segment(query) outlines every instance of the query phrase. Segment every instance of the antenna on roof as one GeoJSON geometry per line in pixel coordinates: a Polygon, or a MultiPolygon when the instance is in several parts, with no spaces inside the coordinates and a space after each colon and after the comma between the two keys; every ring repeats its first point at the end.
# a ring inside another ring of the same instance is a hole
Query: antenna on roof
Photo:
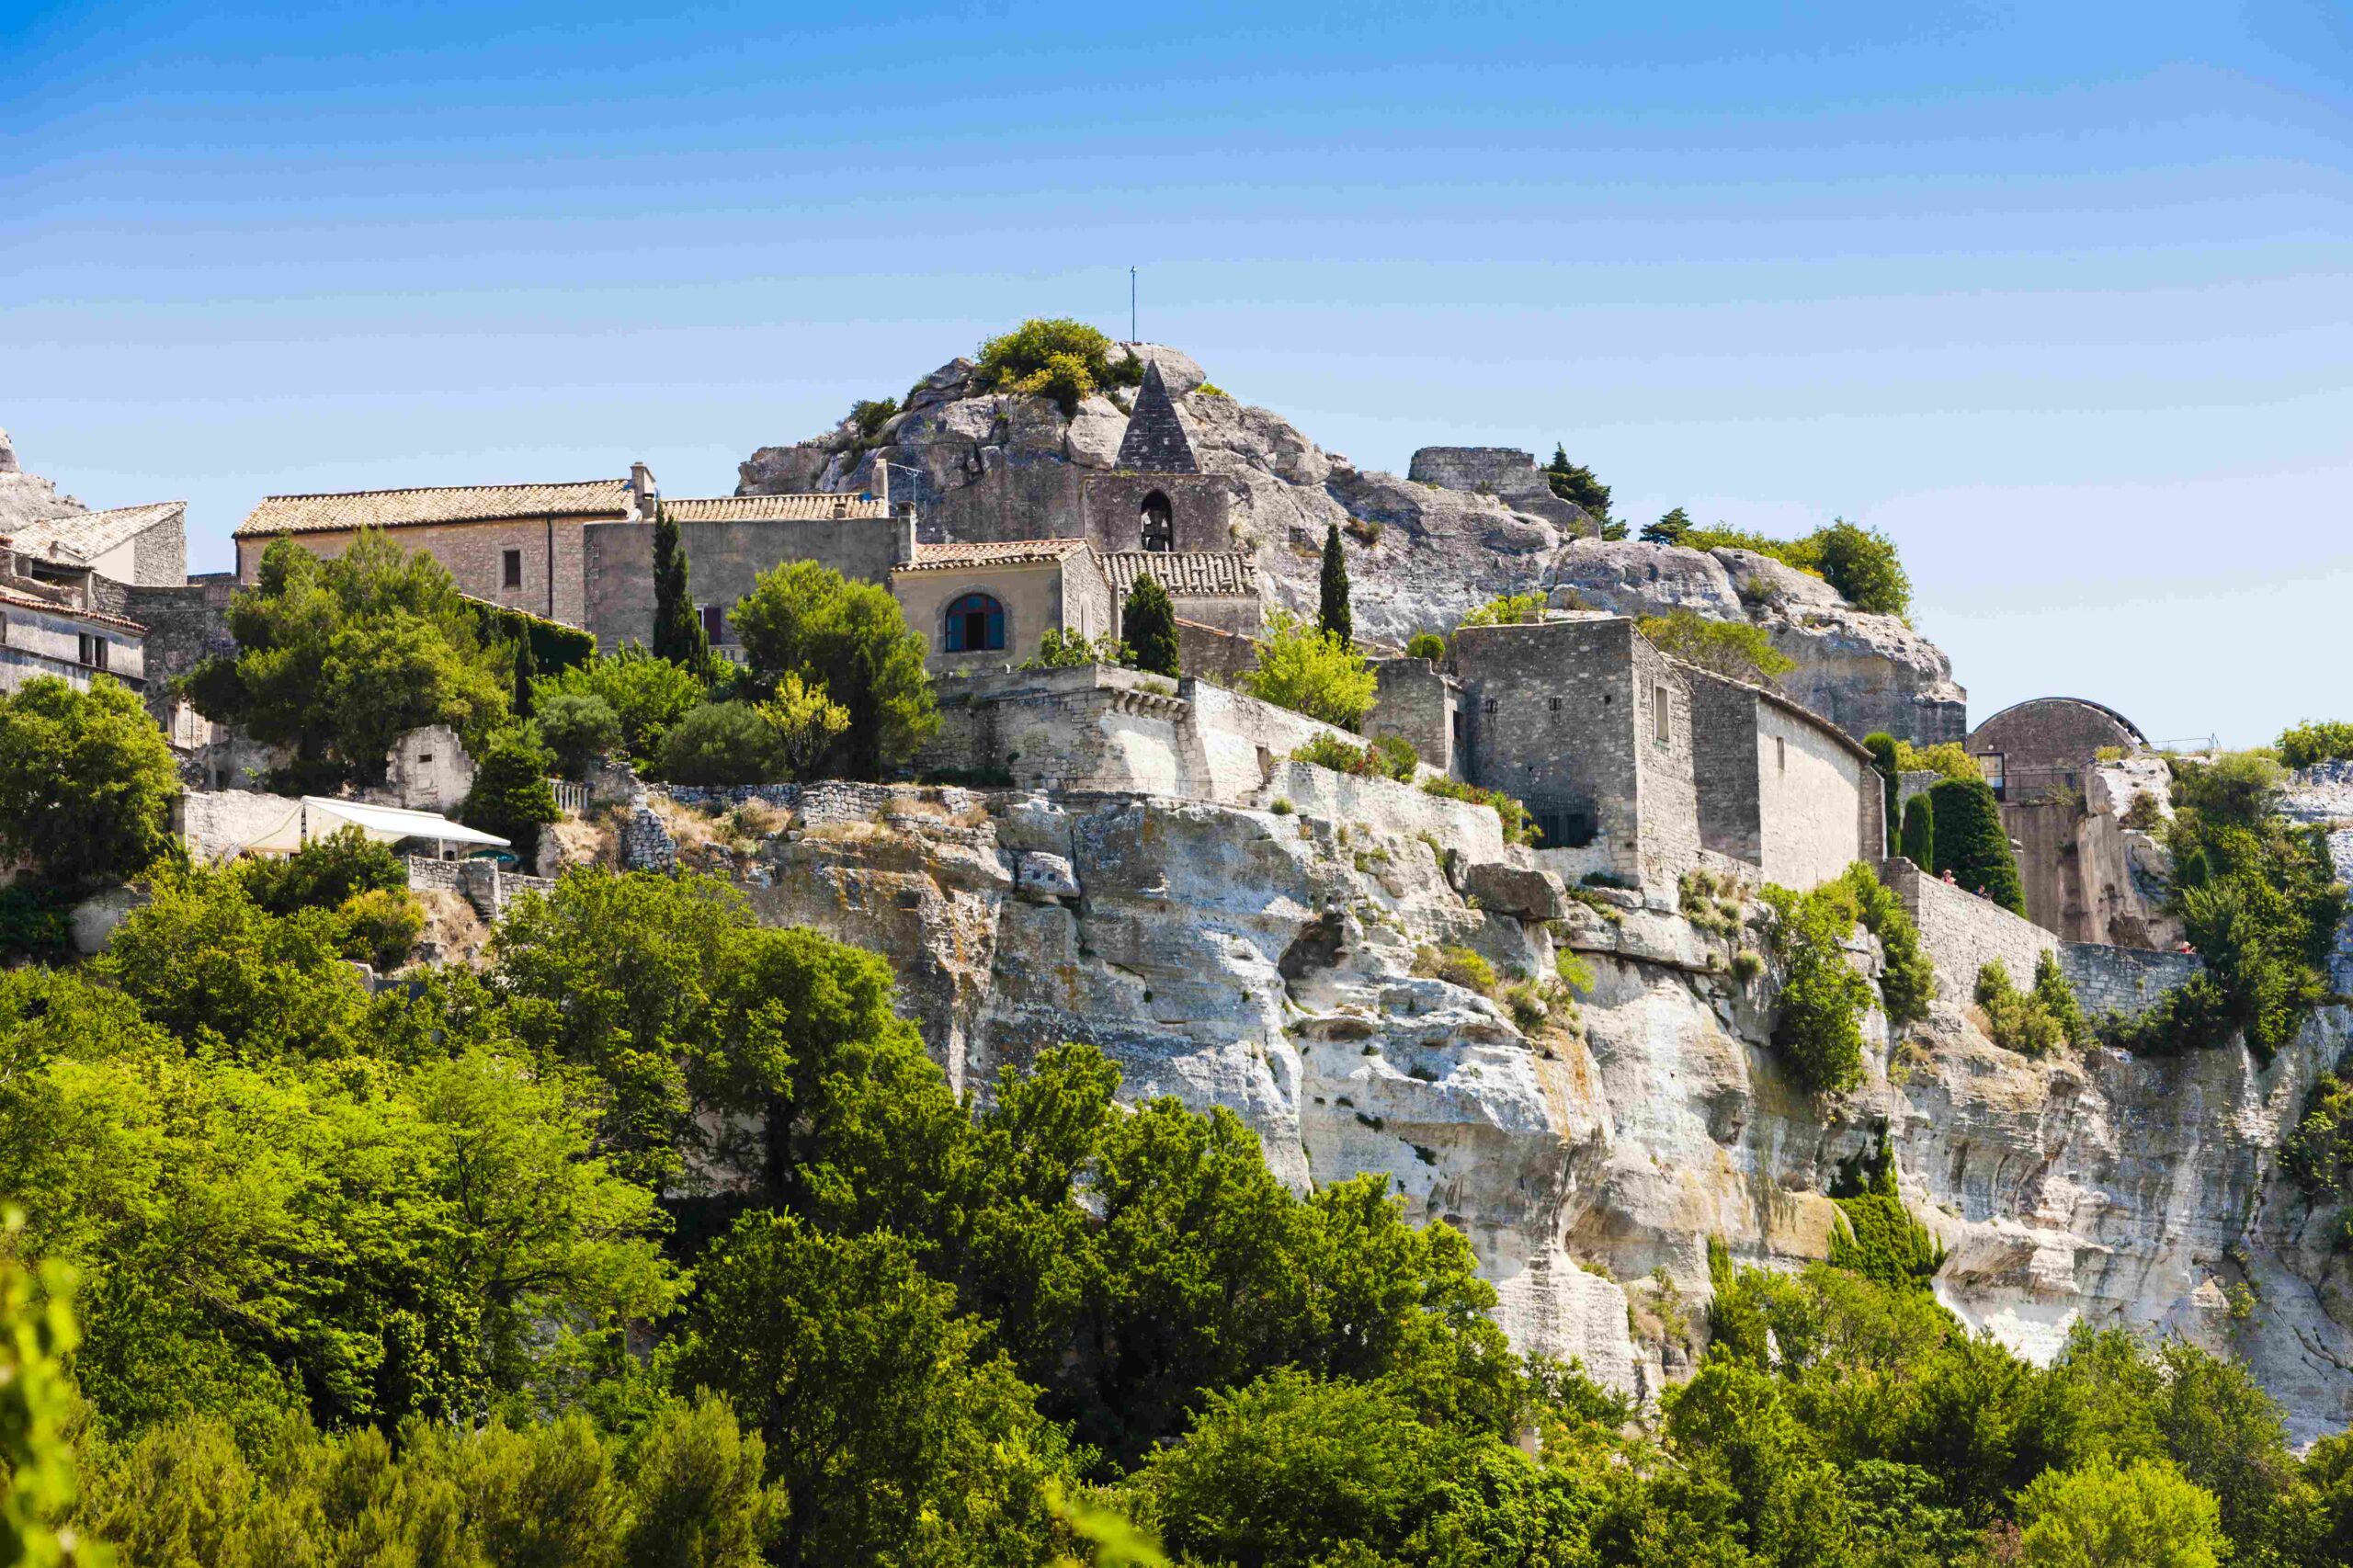
{"type": "Polygon", "coordinates": [[[1136,286],[1137,267],[1131,265],[1131,343],[1138,341],[1136,320],[1136,286]]]}

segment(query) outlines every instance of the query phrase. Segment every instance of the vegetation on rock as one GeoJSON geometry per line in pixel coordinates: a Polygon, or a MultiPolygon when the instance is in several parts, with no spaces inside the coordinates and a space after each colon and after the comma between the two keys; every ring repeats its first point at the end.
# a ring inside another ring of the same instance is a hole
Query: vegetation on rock
{"type": "Polygon", "coordinates": [[[2307,721],[2285,729],[2275,743],[2280,762],[2290,768],[2300,768],[2322,762],[2353,758],[2353,722],[2307,721]]]}
{"type": "Polygon", "coordinates": [[[1745,621],[1708,620],[1687,609],[1676,609],[1664,616],[1640,618],[1636,624],[1642,634],[1663,653],[1705,670],[1737,680],[1769,687],[1796,662],[1774,648],[1765,629],[1745,621]]]}
{"type": "Polygon", "coordinates": [[[1373,706],[1377,679],[1361,653],[1327,631],[1310,629],[1287,611],[1276,610],[1267,616],[1265,637],[1256,642],[1256,666],[1241,676],[1240,685],[1245,693],[1344,728],[1356,728],[1373,706]]]}
{"type": "Polygon", "coordinates": [[[1318,631],[1334,636],[1344,647],[1352,644],[1353,620],[1349,601],[1349,583],[1340,528],[1336,523],[1328,525],[1323,552],[1319,593],[1318,631]]]}
{"type": "Polygon", "coordinates": [[[1460,628],[1540,622],[1544,619],[1548,598],[1540,592],[1498,596],[1467,613],[1458,624],[1460,628]]]}
{"type": "Polygon", "coordinates": [[[2088,1043],[2093,1034],[2073,991],[2062,974],[2055,954],[2046,948],[2039,955],[2030,990],[2019,992],[1999,958],[1989,960],[1979,971],[1973,985],[1973,1000],[1985,1017],[1988,1035],[1997,1044],[2032,1058],[2052,1055],[2069,1046],[2088,1043]]]}
{"type": "Polygon", "coordinates": [[[1397,735],[1383,735],[1358,746],[1324,733],[1292,750],[1290,759],[1358,776],[1383,777],[1410,783],[1419,768],[1419,757],[1411,743],[1397,735]]]}
{"type": "MultiPolygon", "coordinates": [[[[591,699],[605,704],[619,721],[621,743],[635,758],[647,759],[658,755],[667,730],[705,699],[707,687],[699,672],[631,645],[533,682],[534,708],[543,712],[547,705],[558,698],[591,699]]],[[[542,722],[542,732],[551,745],[559,744],[542,722]]]]}
{"type": "Polygon", "coordinates": [[[1074,413],[1078,403],[1096,391],[1142,383],[1145,363],[1132,355],[1113,365],[1108,358],[1114,342],[1098,329],[1070,318],[1031,319],[1011,331],[983,342],[978,352],[976,380],[982,390],[1043,396],[1054,401],[1067,417],[1074,413]]]}
{"type": "Polygon", "coordinates": [[[1570,461],[1562,444],[1556,443],[1556,449],[1544,470],[1548,486],[1554,495],[1577,506],[1597,521],[1606,523],[1609,517],[1611,488],[1597,480],[1591,469],[1570,461]]]}

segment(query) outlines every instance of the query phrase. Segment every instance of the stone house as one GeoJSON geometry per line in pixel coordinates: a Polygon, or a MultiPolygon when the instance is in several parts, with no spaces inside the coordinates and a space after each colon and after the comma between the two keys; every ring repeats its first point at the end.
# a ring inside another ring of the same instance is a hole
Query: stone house
{"type": "Polygon", "coordinates": [[[1885,855],[1882,790],[1870,753],[1842,730],[1779,693],[1683,665],[1693,699],[1695,778],[1702,847],[1756,869],[1766,881],[1803,889],[1835,878],[1857,859],[1875,864],[1885,855]]]}
{"type": "Polygon", "coordinates": [[[145,687],[145,628],[93,602],[105,597],[95,591],[99,583],[84,571],[71,584],[47,581],[20,570],[10,540],[0,540],[0,690],[13,692],[36,675],[57,676],[79,689],[87,689],[96,676],[106,674],[143,695],[145,687]]]}
{"type": "Polygon", "coordinates": [[[1083,539],[1058,539],[978,543],[914,544],[909,559],[892,567],[889,583],[909,627],[926,641],[927,666],[936,674],[964,674],[1005,669],[1036,654],[1045,630],[1053,626],[1090,638],[1109,632],[1114,623],[1114,603],[1098,559],[1083,539]]]}
{"type": "Polygon", "coordinates": [[[40,518],[17,527],[10,535],[17,571],[41,580],[77,585],[90,574],[124,586],[178,586],[184,582],[186,570],[185,501],[168,501],[40,518]]]}

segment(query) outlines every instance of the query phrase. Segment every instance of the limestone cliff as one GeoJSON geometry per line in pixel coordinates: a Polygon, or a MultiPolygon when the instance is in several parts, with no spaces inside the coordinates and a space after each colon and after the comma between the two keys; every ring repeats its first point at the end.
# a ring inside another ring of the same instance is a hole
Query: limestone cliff
{"type": "Polygon", "coordinates": [[[732,874],[767,920],[807,924],[892,958],[909,1010],[950,1073],[975,1088],[1053,1040],[1087,1040],[1118,1059],[1130,1093],[1231,1107],[1257,1131],[1276,1168],[1296,1184],[1385,1172],[1416,1219],[1446,1219],[1472,1237],[1518,1343],[1577,1357],[1608,1381],[1649,1393],[1687,1370],[1703,1331],[1707,1239],[1722,1236],[1739,1259],[1790,1267],[1824,1256],[1840,1217],[1824,1193],[1840,1162],[1890,1137],[1907,1205],[1951,1248],[1937,1290],[1957,1313],[2025,1352],[2046,1356],[2076,1321],[2180,1335],[2245,1357],[2307,1439],[2353,1417],[2353,1306],[2330,1221],[2277,1178],[2279,1142],[2315,1071],[2334,1061],[2353,1017],[2326,1014],[2266,1068],[2237,1050],[2143,1061],[2109,1051],[2038,1063],[1996,1048],[1949,1002],[1892,1050],[1874,1016],[1865,1086],[1825,1103],[1795,1090],[1769,1045],[1775,980],[1735,981],[1733,954],[1761,946],[1752,904],[1736,923],[1686,918],[1674,893],[1566,892],[1501,840],[1491,812],[1295,764],[1276,773],[1262,810],[1154,798],[832,785],[758,790],[773,809],[750,837],[695,845],[695,811],[665,802],[682,856],[732,874]],[[1551,976],[1561,949],[1580,954],[1594,977],[1583,999],[1499,998],[1458,983],[1477,973],[1432,960],[1456,946],[1476,951],[1506,979],[1551,976]]]}
{"type": "Polygon", "coordinates": [[[87,509],[76,497],[60,494],[53,481],[21,469],[7,433],[0,429],[0,537],[5,537],[11,529],[35,521],[83,512],[87,509]]]}
{"type": "MultiPolygon", "coordinates": [[[[1156,345],[1118,346],[1115,356],[1138,355],[1159,366],[1201,469],[1228,486],[1233,548],[1256,555],[1269,601],[1312,616],[1316,605],[1321,545],[1331,525],[1347,530],[1358,635],[1398,645],[1420,629],[1451,629],[1466,611],[1500,594],[1568,590],[1593,607],[1645,614],[1680,607],[1714,619],[1753,619],[1798,665],[1782,682],[1792,696],[1859,735],[1881,727],[1922,743],[1961,738],[1964,699],[1944,653],[1896,618],[1857,612],[1823,582],[1752,553],[1599,541],[1597,521],[1527,480],[1534,470],[1514,465],[1511,483],[1495,481],[1494,466],[1456,460],[1486,449],[1429,449],[1416,461],[1417,479],[1361,468],[1320,446],[1278,414],[1205,390],[1201,367],[1177,351],[1156,345]]],[[[962,539],[1080,535],[1085,477],[1113,469],[1127,426],[1126,393],[1087,397],[1067,417],[1050,399],[982,392],[972,362],[957,358],[915,383],[899,412],[868,435],[848,423],[798,445],[762,448],[740,466],[740,494],[872,489],[877,463],[892,463],[891,494],[918,500],[927,528],[962,539]]]]}

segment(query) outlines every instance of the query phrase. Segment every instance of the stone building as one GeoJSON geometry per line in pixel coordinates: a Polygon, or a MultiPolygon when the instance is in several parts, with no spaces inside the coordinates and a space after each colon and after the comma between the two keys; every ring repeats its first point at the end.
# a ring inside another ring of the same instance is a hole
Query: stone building
{"type": "Polygon", "coordinates": [[[1223,480],[1202,472],[1157,364],[1148,365],[1111,472],[1089,474],[1084,483],[1081,506],[1085,536],[1102,553],[1231,551],[1230,496],[1223,480]]]}
{"type": "Polygon", "coordinates": [[[1870,754],[1843,731],[1775,691],[1683,665],[1693,698],[1695,779],[1702,847],[1756,869],[1766,881],[1803,889],[1835,878],[1857,859],[1876,865],[1884,856],[1883,795],[1870,754]]]}
{"type": "Polygon", "coordinates": [[[1052,626],[1091,638],[1110,631],[1115,615],[1110,593],[1096,555],[1083,540],[1061,539],[978,543],[915,544],[910,559],[892,568],[889,583],[910,629],[926,639],[928,667],[937,675],[1003,670],[1036,655],[1044,631],[1052,626]]]}
{"type": "Polygon", "coordinates": [[[2102,810],[2118,789],[2099,754],[2107,750],[2117,763],[2148,748],[2140,728],[2119,711],[2088,699],[2052,697],[2013,704],[1981,722],[1963,742],[2000,800],[2003,828],[2015,845],[2029,919],[2063,940],[2135,947],[2165,942],[2177,935],[2172,924],[2159,915],[2149,873],[2154,840],[2123,825],[2120,811],[2102,810]]]}
{"type": "Polygon", "coordinates": [[[1114,551],[1100,556],[1100,564],[1112,597],[1115,633],[1124,637],[1124,604],[1139,578],[1149,574],[1168,592],[1177,619],[1240,637],[1256,638],[1264,631],[1264,608],[1257,569],[1249,557],[1231,551],[1114,551]]]}
{"type": "Polygon", "coordinates": [[[185,502],[176,500],[46,517],[15,527],[10,536],[17,571],[42,580],[73,584],[90,574],[125,586],[178,586],[186,574],[185,502]]]}
{"type": "Polygon", "coordinates": [[[108,675],[142,695],[146,691],[143,626],[101,607],[87,573],[70,584],[47,582],[19,568],[10,540],[0,540],[0,691],[13,692],[35,676],[55,676],[79,689],[87,689],[96,676],[108,675]]]}

